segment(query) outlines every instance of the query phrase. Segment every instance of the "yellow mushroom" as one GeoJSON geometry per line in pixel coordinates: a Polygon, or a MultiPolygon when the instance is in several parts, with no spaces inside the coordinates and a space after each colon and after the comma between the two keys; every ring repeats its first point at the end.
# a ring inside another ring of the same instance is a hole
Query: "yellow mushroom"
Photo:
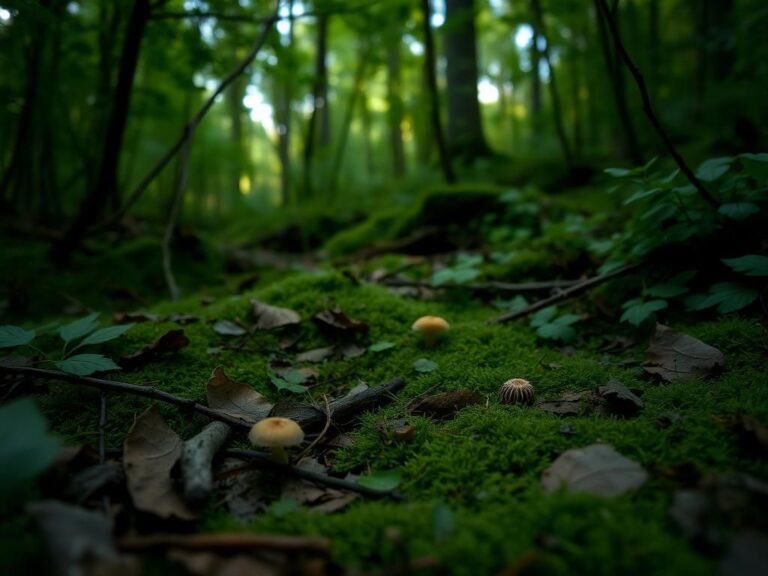
{"type": "Polygon", "coordinates": [[[448,331],[450,327],[448,322],[443,318],[436,316],[423,316],[416,320],[412,326],[412,330],[420,332],[423,334],[424,342],[426,347],[431,347],[442,334],[448,331]]]}
{"type": "Polygon", "coordinates": [[[298,423],[288,418],[280,417],[268,417],[257,422],[251,429],[248,436],[251,443],[256,446],[270,448],[270,456],[273,461],[284,464],[288,464],[288,457],[285,448],[300,444],[304,438],[304,432],[298,423]]]}

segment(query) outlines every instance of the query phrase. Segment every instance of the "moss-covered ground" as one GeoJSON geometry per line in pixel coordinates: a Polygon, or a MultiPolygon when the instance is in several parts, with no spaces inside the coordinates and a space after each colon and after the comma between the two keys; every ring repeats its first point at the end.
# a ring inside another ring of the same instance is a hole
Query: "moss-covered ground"
{"type": "MultiPolygon", "coordinates": [[[[598,319],[585,324],[573,346],[564,349],[538,340],[526,322],[486,324],[499,310],[461,290],[434,301],[410,299],[379,285],[361,283],[329,267],[317,273],[290,273],[233,297],[224,284],[213,290],[197,291],[180,301],[149,304],[144,309],[163,316],[174,313],[194,316],[198,321],[182,325],[191,344],[138,371],[115,376],[130,382],[149,382],[165,391],[204,402],[206,381],[214,368],[222,365],[232,379],[249,384],[275,402],[289,397],[270,384],[268,362],[280,349],[281,333],[258,332],[235,338],[218,335],[211,326],[214,320],[250,320],[250,298],[295,310],[303,317],[297,348],[305,351],[328,343],[309,317],[323,308],[336,307],[371,326],[361,345],[390,341],[395,347],[353,358],[311,365],[319,371],[319,386],[310,390],[313,397],[350,388],[363,381],[373,386],[401,376],[407,384],[390,405],[362,416],[350,433],[351,444],[335,451],[335,472],[401,470],[404,503],[359,499],[341,512],[328,515],[300,509],[286,513],[266,512],[247,525],[236,522],[221,505],[212,502],[200,524],[201,531],[250,530],[297,534],[322,534],[332,539],[335,560],[344,567],[381,568],[399,560],[403,549],[390,536],[396,527],[412,558],[436,556],[439,574],[553,574],[715,574],[720,549],[701,550],[685,539],[668,515],[673,492],[704,473],[736,471],[768,478],[768,461],[744,450],[741,436],[726,422],[744,413],[768,421],[768,382],[765,326],[747,317],[704,318],[670,316],[671,326],[722,350],[726,362],[722,374],[663,385],[645,376],[640,366],[650,333],[598,319]],[[650,480],[636,492],[615,498],[560,492],[548,495],[540,486],[541,474],[561,452],[605,441],[650,471],[650,480]],[[561,417],[532,406],[501,405],[497,393],[502,382],[517,376],[534,383],[537,401],[595,388],[614,378],[641,392],[645,409],[633,419],[591,414],[561,417]],[[478,391],[488,402],[461,410],[454,419],[442,422],[407,415],[407,404],[419,394],[464,389],[478,391]],[[427,350],[410,328],[413,320],[428,313],[448,318],[452,330],[434,347],[427,350]],[[409,442],[387,442],[380,433],[382,423],[406,416],[415,431],[409,442]],[[604,346],[618,336],[631,337],[630,345],[619,353],[604,352],[604,346]],[[424,357],[439,365],[430,373],[417,373],[412,363],[424,357]],[[671,414],[676,417],[662,427],[660,417],[671,414]]],[[[53,383],[37,398],[54,431],[70,443],[96,443],[100,393],[88,388],[53,383]]],[[[108,446],[120,446],[135,417],[150,404],[142,398],[112,395],[110,399],[106,435],[108,446]]],[[[102,351],[114,357],[131,352],[179,324],[165,321],[140,323],[102,351]]],[[[18,544],[30,523],[17,514],[0,524],[5,558],[33,551],[34,539],[18,544]]],[[[206,419],[159,404],[160,412],[181,437],[190,437],[204,425],[206,419]]],[[[360,244],[352,231],[330,245],[345,253],[360,244]]],[[[124,260],[127,269],[141,269],[136,250],[124,260]]],[[[209,277],[199,270],[185,280],[188,286],[209,277]]],[[[529,253],[552,254],[543,239],[529,253]]],[[[509,274],[509,260],[496,271],[501,278],[509,274]]],[[[581,311],[594,309],[594,300],[587,296],[581,311]]],[[[379,266],[400,257],[387,256],[376,261],[379,266]]],[[[42,348],[56,345],[53,339],[38,342],[42,348]]],[[[157,282],[160,272],[144,269],[157,282]]],[[[543,266],[523,266],[529,274],[543,266]]],[[[613,291],[606,289],[602,297],[610,300],[613,291]]]]}

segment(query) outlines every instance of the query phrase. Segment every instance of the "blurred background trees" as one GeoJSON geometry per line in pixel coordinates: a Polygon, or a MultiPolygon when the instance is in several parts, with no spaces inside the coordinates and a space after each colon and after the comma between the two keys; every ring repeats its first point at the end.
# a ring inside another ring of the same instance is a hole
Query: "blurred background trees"
{"type": "MultiPolygon", "coordinates": [[[[663,150],[644,118],[634,85],[623,68],[597,3],[578,0],[430,0],[428,28],[435,43],[434,63],[426,62],[424,3],[417,0],[282,0],[266,46],[216,103],[196,131],[190,158],[184,217],[192,222],[247,217],[257,226],[264,212],[317,205],[367,211],[401,194],[415,193],[424,182],[441,181],[439,134],[444,133],[447,160],[459,179],[515,184],[536,176],[538,166],[562,172],[563,180],[614,163],[638,164],[663,150]],[[429,66],[435,72],[435,93],[430,93],[429,66]]],[[[91,227],[117,211],[221,80],[245,54],[276,3],[256,0],[0,0],[0,206],[7,221],[54,230],[91,227]]],[[[658,112],[677,145],[696,158],[766,148],[768,85],[768,8],[762,0],[613,0],[610,4],[628,49],[644,73],[658,112]]],[[[130,214],[163,221],[179,174],[174,159],[152,182],[130,214]]]]}

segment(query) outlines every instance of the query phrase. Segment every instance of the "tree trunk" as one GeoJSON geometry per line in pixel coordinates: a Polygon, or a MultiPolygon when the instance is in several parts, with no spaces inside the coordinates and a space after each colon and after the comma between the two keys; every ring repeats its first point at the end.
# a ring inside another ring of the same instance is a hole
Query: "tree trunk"
{"type": "Polygon", "coordinates": [[[368,176],[373,176],[375,173],[375,165],[372,132],[372,124],[371,113],[368,102],[368,95],[366,90],[363,86],[360,96],[360,106],[365,154],[366,164],[366,171],[368,176]]]}
{"type": "Polygon", "coordinates": [[[448,114],[447,133],[448,148],[452,154],[459,155],[469,161],[479,157],[491,156],[491,153],[482,130],[482,121],[477,90],[478,76],[474,0],[446,0],[445,41],[448,114]]]}
{"type": "Polygon", "coordinates": [[[326,152],[330,144],[330,122],[328,100],[327,51],[329,19],[329,14],[319,14],[317,18],[317,39],[312,97],[313,104],[304,151],[304,175],[303,190],[306,197],[311,197],[313,193],[313,181],[316,156],[316,148],[319,148],[321,153],[326,152]]]}
{"type": "Polygon", "coordinates": [[[433,38],[431,28],[431,11],[429,0],[421,0],[425,54],[424,60],[426,85],[427,91],[430,123],[438,149],[440,164],[445,180],[449,183],[455,183],[457,179],[454,173],[443,132],[440,116],[439,99],[435,66],[435,54],[433,38]]]}
{"type": "Polygon", "coordinates": [[[552,102],[553,117],[556,130],[565,162],[570,169],[573,165],[573,156],[570,144],[567,137],[562,116],[562,108],[556,81],[556,73],[551,61],[549,46],[549,38],[547,35],[541,7],[540,0],[531,0],[531,7],[536,25],[544,42],[544,45],[542,53],[549,73],[549,81],[550,95],[552,102]]]}
{"type": "Polygon", "coordinates": [[[387,53],[387,82],[388,120],[390,144],[392,159],[392,167],[395,178],[402,178],[406,172],[406,163],[402,130],[403,114],[403,108],[401,78],[401,37],[399,33],[390,40],[387,53]]]}
{"type": "Polygon", "coordinates": [[[336,194],[345,151],[357,102],[363,91],[363,83],[365,76],[368,63],[369,47],[367,44],[359,50],[359,57],[343,121],[340,129],[339,138],[333,162],[330,176],[329,191],[332,196],[336,194]]]}
{"type": "MultiPolygon", "coordinates": [[[[608,37],[606,23],[599,6],[599,0],[592,0],[596,14],[601,44],[608,73],[613,89],[614,101],[624,137],[621,141],[626,145],[626,154],[634,164],[638,165],[642,164],[643,160],[634,126],[627,103],[624,76],[624,72],[621,61],[618,55],[618,48],[611,49],[611,44],[608,37]]],[[[619,23],[619,15],[616,10],[617,4],[614,4],[614,17],[619,23]]]]}
{"type": "Polygon", "coordinates": [[[531,119],[531,134],[532,140],[539,136],[541,131],[541,112],[542,106],[541,83],[540,60],[539,42],[540,32],[535,19],[532,25],[532,34],[530,50],[531,70],[531,107],[530,111],[531,119]]]}
{"type": "Polygon", "coordinates": [[[291,172],[290,151],[291,127],[291,105],[293,88],[292,83],[292,71],[294,67],[293,56],[294,31],[293,12],[293,0],[288,0],[289,23],[288,44],[285,49],[288,63],[288,74],[278,72],[280,79],[277,83],[277,110],[278,154],[281,167],[281,197],[283,206],[288,206],[291,202],[292,176],[291,172]]]}
{"type": "Polygon", "coordinates": [[[52,248],[52,255],[58,262],[65,262],[73,251],[81,242],[89,227],[103,214],[109,198],[118,199],[117,181],[120,155],[122,151],[125,132],[142,39],[151,11],[149,0],[134,0],[125,35],[121,56],[112,108],[103,146],[103,153],[98,177],[95,186],[89,190],[77,214],[62,240],[52,248]]]}

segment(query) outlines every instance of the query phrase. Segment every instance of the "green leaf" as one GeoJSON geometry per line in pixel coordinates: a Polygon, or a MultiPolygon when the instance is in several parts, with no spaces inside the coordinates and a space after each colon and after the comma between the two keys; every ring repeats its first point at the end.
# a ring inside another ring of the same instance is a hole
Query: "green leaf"
{"type": "Polygon", "coordinates": [[[295,499],[283,497],[271,504],[268,509],[269,513],[276,518],[282,518],[295,511],[299,508],[299,506],[295,499]]]}
{"type": "Polygon", "coordinates": [[[439,543],[446,541],[455,530],[455,515],[451,509],[444,503],[438,503],[435,507],[432,514],[432,523],[435,541],[439,543]]]}
{"type": "Polygon", "coordinates": [[[94,313],[70,323],[64,326],[59,329],[59,334],[63,341],[68,343],[91,332],[97,328],[99,313],[94,313]]]}
{"type": "Polygon", "coordinates": [[[728,265],[732,269],[737,272],[743,273],[749,276],[768,276],[768,257],[760,255],[749,254],[741,257],[721,260],[728,265]]]}
{"type": "Polygon", "coordinates": [[[631,170],[623,168],[608,168],[603,171],[612,176],[619,178],[624,177],[631,174],[631,170]]]}
{"type": "Polygon", "coordinates": [[[627,308],[620,318],[621,321],[628,322],[634,326],[638,326],[651,317],[656,312],[669,306],[666,300],[657,299],[645,302],[641,302],[627,308]]]}
{"type": "Polygon", "coordinates": [[[48,433],[48,423],[30,398],[23,398],[0,407],[0,436],[3,440],[0,444],[0,497],[7,496],[16,489],[27,485],[29,481],[48,468],[58,453],[60,443],[58,439],[48,433]]]}
{"type": "Polygon", "coordinates": [[[536,328],[545,324],[549,323],[557,313],[557,306],[550,306],[539,311],[532,316],[530,323],[530,327],[536,328]]]}
{"type": "Polygon", "coordinates": [[[436,370],[439,366],[438,364],[430,360],[423,358],[417,360],[412,364],[415,370],[421,373],[428,373],[436,370]]]}
{"type": "Polygon", "coordinates": [[[544,339],[561,341],[566,342],[572,339],[575,335],[575,331],[571,326],[552,323],[547,323],[539,327],[536,332],[538,336],[544,339]]]}
{"type": "Polygon", "coordinates": [[[98,354],[78,354],[64,360],[53,362],[61,371],[76,375],[85,376],[97,372],[122,369],[108,357],[98,354]]]}
{"type": "Polygon", "coordinates": [[[729,203],[723,204],[719,207],[718,212],[731,219],[739,221],[743,220],[756,213],[760,212],[760,208],[756,204],[749,202],[736,202],[734,203],[729,203]]]}
{"type": "Polygon", "coordinates": [[[710,289],[710,294],[707,299],[702,305],[705,308],[717,305],[717,310],[721,313],[728,313],[737,311],[749,305],[757,299],[759,295],[758,291],[745,285],[728,282],[714,284],[710,289]]]}
{"type": "MultiPolygon", "coordinates": [[[[308,387],[302,385],[297,382],[282,378],[274,374],[270,374],[270,380],[277,389],[281,391],[285,390],[294,393],[300,394],[307,391],[308,387]]],[[[290,377],[291,372],[286,376],[290,377]]]]}
{"type": "Polygon", "coordinates": [[[654,195],[665,190],[661,188],[655,188],[650,190],[641,190],[633,194],[622,203],[625,205],[627,205],[637,201],[654,195]]]}
{"type": "Polygon", "coordinates": [[[26,330],[20,327],[9,325],[0,326],[0,348],[8,348],[27,344],[35,338],[36,334],[35,330],[26,330]]]}
{"type": "Polygon", "coordinates": [[[739,156],[742,166],[749,176],[762,183],[768,179],[768,153],[764,153],[760,154],[742,154],[739,156]]]}
{"type": "Polygon", "coordinates": [[[81,345],[90,345],[104,343],[115,339],[123,335],[127,331],[135,325],[133,324],[123,324],[125,325],[120,325],[102,328],[88,335],[81,343],[81,345]]]}
{"type": "Polygon", "coordinates": [[[381,352],[395,347],[396,345],[395,343],[387,341],[380,341],[373,344],[368,349],[373,352],[381,352]]]}
{"type": "Polygon", "coordinates": [[[469,282],[475,279],[480,275],[480,271],[472,268],[461,268],[453,270],[453,281],[457,284],[464,284],[469,282]]]}
{"type": "Polygon", "coordinates": [[[568,326],[577,322],[581,320],[581,316],[574,314],[565,314],[555,319],[553,323],[562,326],[568,326]]]}
{"type": "Polygon", "coordinates": [[[686,293],[690,290],[687,287],[676,284],[659,284],[650,287],[644,290],[644,295],[660,298],[672,298],[686,293]]]}
{"type": "Polygon", "coordinates": [[[390,491],[396,488],[401,483],[401,474],[400,470],[393,469],[395,470],[389,470],[372,472],[366,475],[361,476],[357,479],[357,483],[372,489],[383,491],[390,491]]]}
{"type": "Polygon", "coordinates": [[[728,171],[731,164],[735,159],[731,157],[720,157],[707,160],[700,165],[696,173],[697,178],[705,182],[712,182],[718,179],[728,171]]]}
{"type": "Polygon", "coordinates": [[[431,280],[431,282],[434,286],[438,286],[453,282],[454,278],[454,270],[450,268],[444,268],[433,273],[431,280]]]}
{"type": "Polygon", "coordinates": [[[519,310],[524,308],[528,305],[528,301],[523,295],[517,295],[510,299],[505,300],[501,299],[497,299],[492,302],[493,306],[499,309],[507,311],[514,311],[519,310]]]}

